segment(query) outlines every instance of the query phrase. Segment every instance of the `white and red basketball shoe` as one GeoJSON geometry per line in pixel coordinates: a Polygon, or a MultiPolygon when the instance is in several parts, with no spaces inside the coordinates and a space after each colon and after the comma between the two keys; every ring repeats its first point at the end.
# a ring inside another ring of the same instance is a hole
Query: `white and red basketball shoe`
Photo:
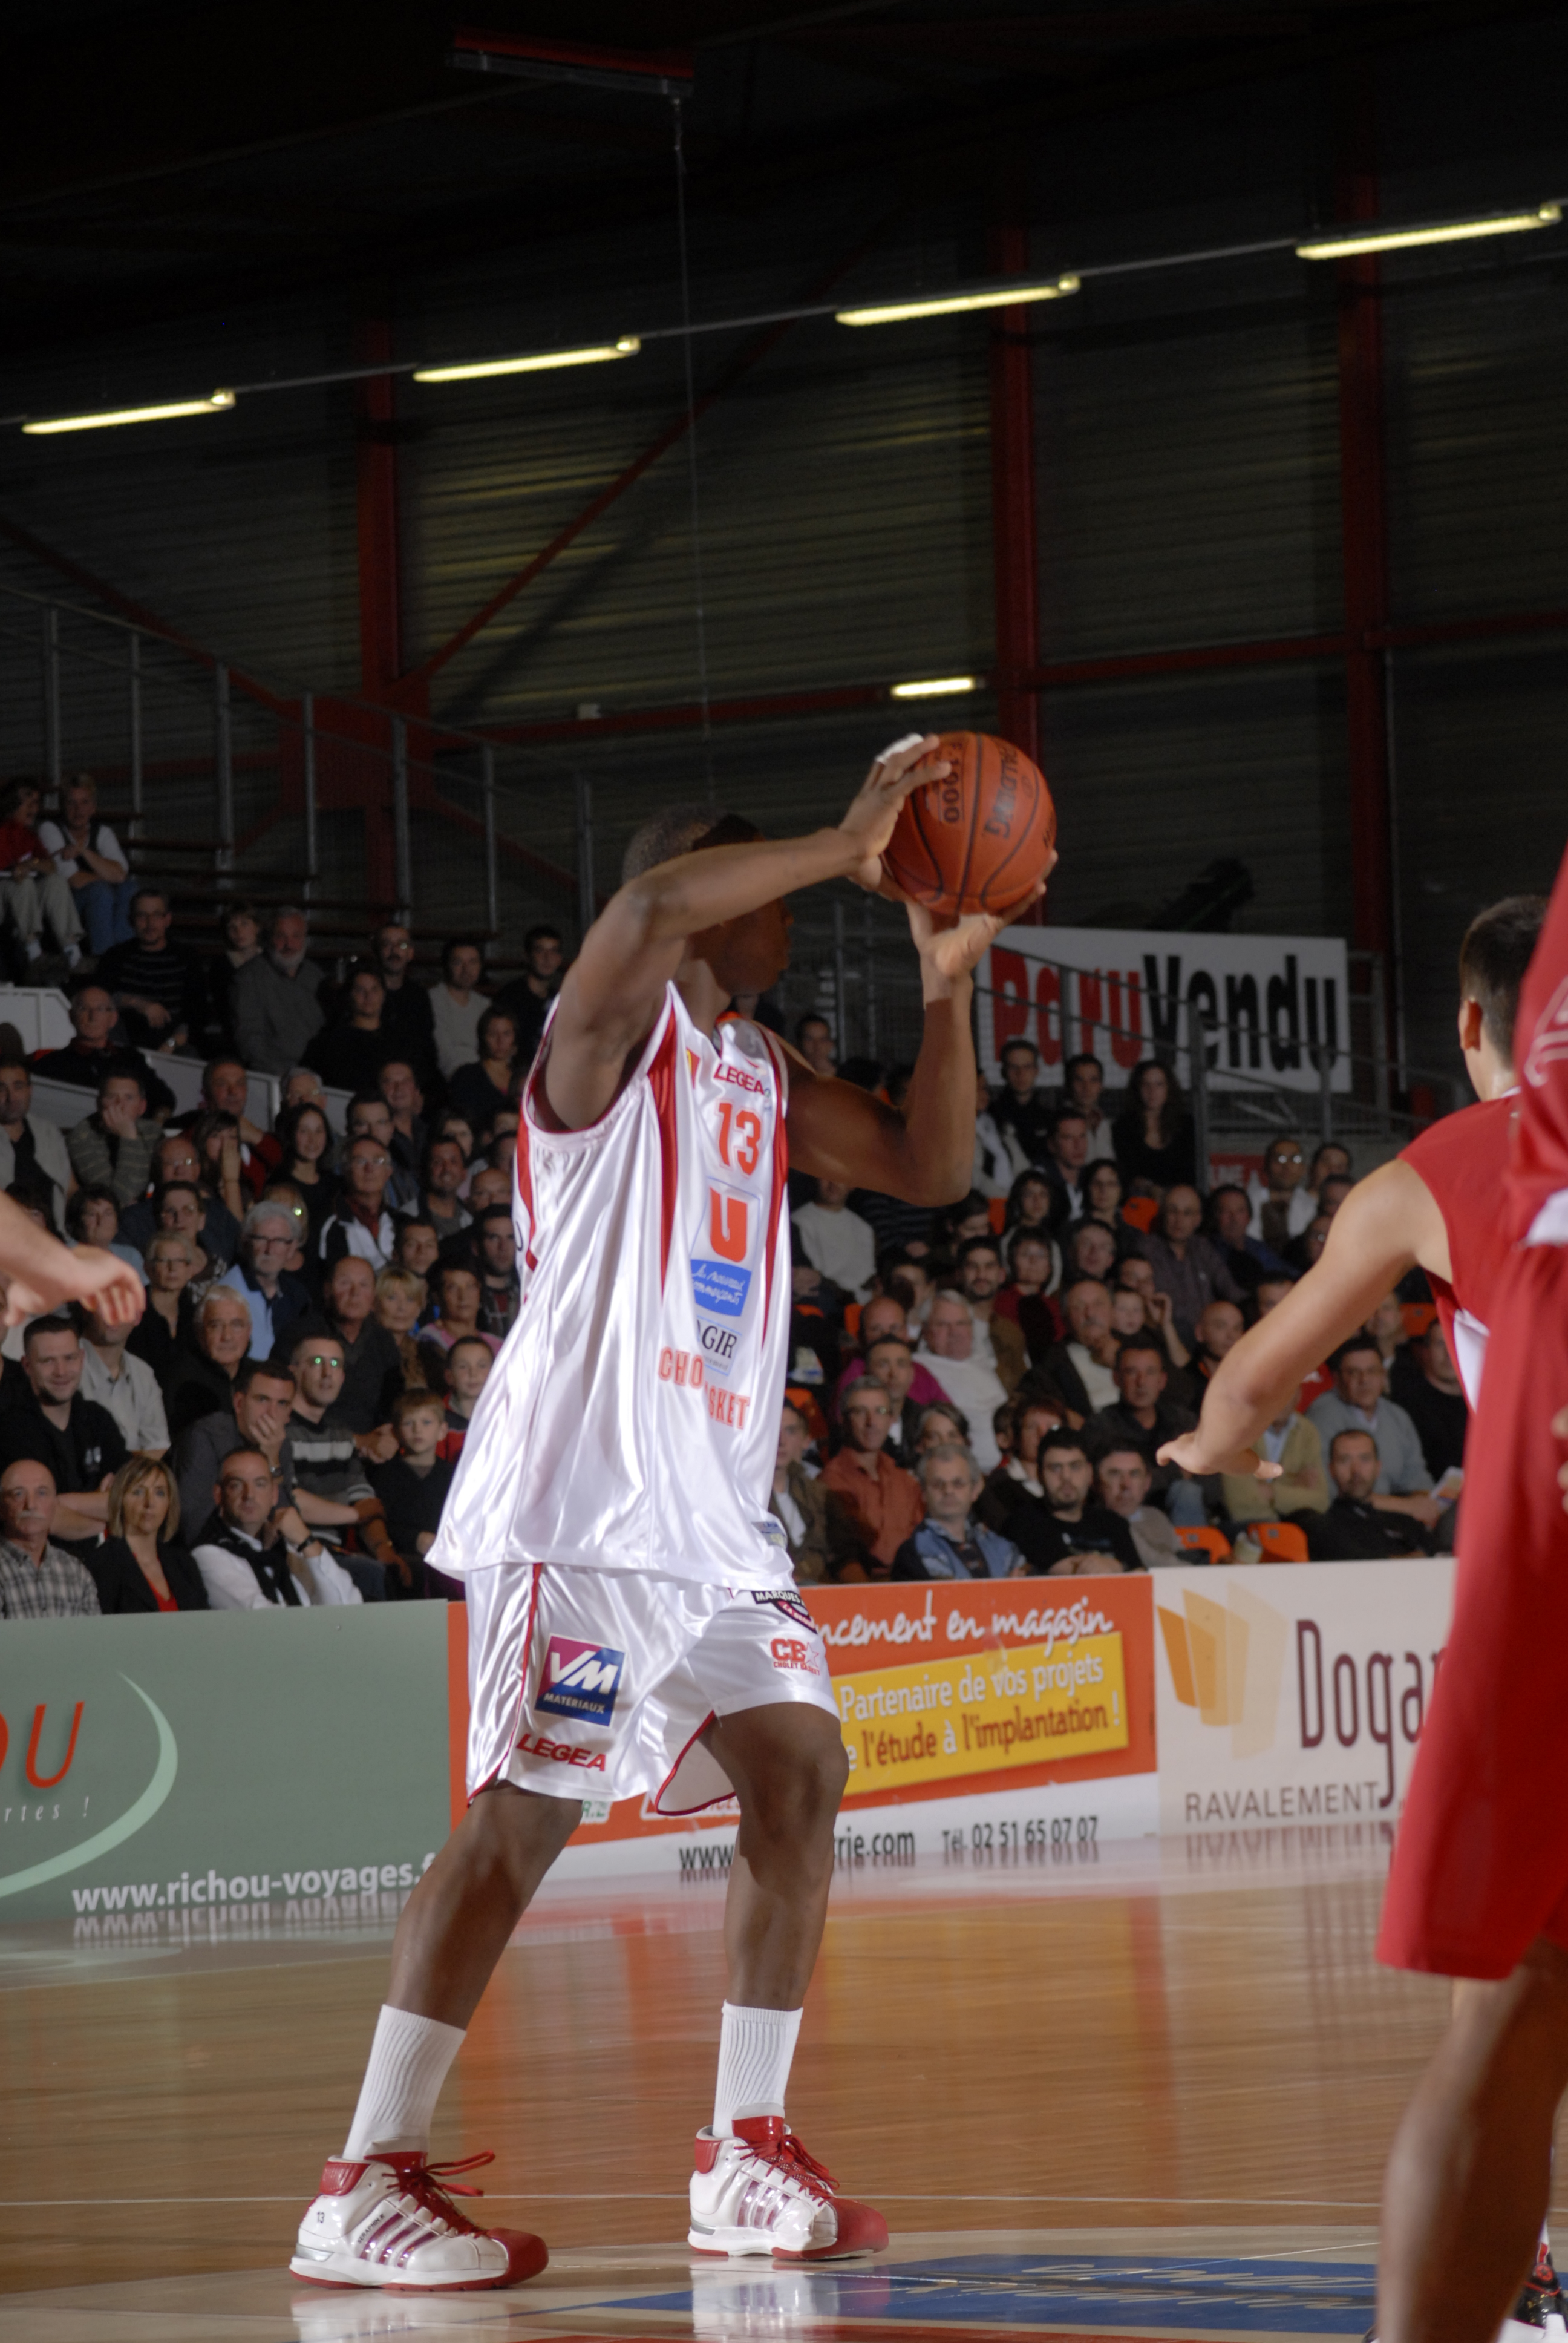
{"type": "Polygon", "coordinates": [[[811,2157],[781,2117],[737,2119],[733,2138],[718,2138],[707,2127],[697,2135],[689,2194],[691,2219],[688,2244],[698,2252],[726,2257],[768,2255],[788,2261],[838,2259],[876,2251],[889,2243],[885,2219],[872,2208],[838,2195],[834,2177],[811,2157]]]}
{"type": "Polygon", "coordinates": [[[457,2184],[449,2177],[494,2161],[489,2150],[457,2162],[431,2165],[421,2151],[374,2155],[360,2163],[335,2158],[325,2166],[320,2190],[301,2222],[290,2271],[296,2277],[322,2286],[367,2288],[394,2292],[457,2292],[518,2285],[545,2268],[548,2258],[544,2240],[526,2232],[477,2227],[451,2200],[457,2195],[477,2197],[483,2191],[457,2184]]]}

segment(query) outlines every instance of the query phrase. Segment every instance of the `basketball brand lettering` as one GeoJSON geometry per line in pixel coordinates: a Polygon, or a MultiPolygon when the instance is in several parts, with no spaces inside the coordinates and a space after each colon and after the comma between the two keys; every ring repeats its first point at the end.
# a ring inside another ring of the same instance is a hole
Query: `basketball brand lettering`
{"type": "Polygon", "coordinates": [[[538,1735],[531,1736],[525,1731],[516,1745],[520,1752],[560,1764],[569,1765],[593,1770],[605,1770],[604,1752],[592,1752],[583,1746],[556,1743],[538,1735]]]}
{"type": "Polygon", "coordinates": [[[767,1086],[763,1081],[741,1068],[721,1061],[714,1069],[713,1079],[719,1081],[730,1083],[755,1093],[765,1093],[767,1086]]]}
{"type": "Polygon", "coordinates": [[[658,1379],[694,1392],[705,1392],[708,1414],[717,1422],[743,1432],[752,1402],[750,1395],[724,1392],[709,1380],[703,1359],[696,1353],[665,1347],[658,1355],[658,1379]]]}
{"type": "Polygon", "coordinates": [[[990,814],[983,826],[985,834],[1005,838],[1009,835],[1018,793],[1018,775],[1012,761],[1005,756],[1001,761],[997,788],[990,814]]]}

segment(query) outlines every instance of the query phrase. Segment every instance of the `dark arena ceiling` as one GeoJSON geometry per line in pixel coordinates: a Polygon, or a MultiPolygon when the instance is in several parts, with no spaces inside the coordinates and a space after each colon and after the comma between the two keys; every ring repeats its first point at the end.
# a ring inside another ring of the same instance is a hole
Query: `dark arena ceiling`
{"type": "Polygon", "coordinates": [[[665,211],[671,204],[669,106],[613,79],[621,64],[692,75],[685,121],[691,205],[743,218],[839,178],[880,173],[895,196],[983,172],[999,135],[1047,136],[1051,121],[1166,102],[1433,35],[1557,12],[1496,0],[1330,0],[1330,5],[1195,5],[1193,0],[954,8],[917,0],[852,0],[796,10],[766,5],[519,5],[519,0],[474,0],[466,15],[425,0],[287,0],[219,8],[160,0],[57,0],[12,13],[2,55],[8,133],[0,149],[0,301],[13,353],[312,287],[367,287],[404,267],[427,268],[665,211]],[[554,54],[544,73],[478,73],[453,58],[477,35],[554,54]]]}

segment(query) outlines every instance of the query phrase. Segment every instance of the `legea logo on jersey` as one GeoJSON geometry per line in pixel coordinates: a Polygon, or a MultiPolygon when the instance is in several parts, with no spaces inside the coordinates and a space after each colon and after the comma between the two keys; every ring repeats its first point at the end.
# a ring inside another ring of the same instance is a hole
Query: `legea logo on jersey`
{"type": "Polygon", "coordinates": [[[562,1636],[551,1636],[546,1651],[539,1688],[534,1703],[535,1709],[602,1724],[610,1722],[624,1671],[626,1654],[618,1650],[562,1636]]]}

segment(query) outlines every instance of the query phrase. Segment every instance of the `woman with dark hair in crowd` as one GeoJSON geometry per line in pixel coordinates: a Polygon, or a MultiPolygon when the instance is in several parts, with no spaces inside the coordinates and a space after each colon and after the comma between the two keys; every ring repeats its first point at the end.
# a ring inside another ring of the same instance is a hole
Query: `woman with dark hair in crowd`
{"type": "Polygon", "coordinates": [[[1292,1270],[1303,1273],[1315,1265],[1322,1256],[1332,1224],[1332,1216],[1319,1212],[1298,1236],[1290,1242],[1285,1250],[1285,1260],[1292,1270]]]}
{"type": "Polygon", "coordinates": [[[1162,1191],[1179,1183],[1196,1184],[1194,1126],[1181,1092],[1167,1067],[1151,1058],[1134,1067],[1129,1082],[1127,1103],[1111,1126],[1117,1165],[1127,1185],[1141,1180],[1162,1191]]]}
{"type": "Polygon", "coordinates": [[[238,1122],[235,1114],[213,1109],[200,1115],[191,1126],[188,1136],[201,1163],[203,1182],[222,1202],[236,1222],[242,1222],[254,1198],[243,1185],[243,1163],[238,1122]]]}
{"type": "Polygon", "coordinates": [[[299,1189],[308,1216],[310,1250],[315,1252],[322,1225],[333,1209],[340,1183],[338,1175],[330,1169],[328,1161],[333,1135],[323,1106],[308,1100],[282,1111],[275,1126],[281,1151],[280,1175],[299,1189]]]}
{"type": "Polygon", "coordinates": [[[261,920],[256,906],[246,900],[237,900],[226,906],[222,920],[224,948],[207,966],[209,998],[214,1019],[226,1044],[232,1045],[236,980],[241,968],[259,956],[261,949],[261,920]]]}
{"type": "Polygon", "coordinates": [[[477,1134],[485,1135],[493,1131],[496,1117],[512,1104],[511,1086],[518,1071],[518,1034],[516,1021],[508,1011],[494,1005],[480,1017],[477,1027],[478,1062],[459,1067],[449,1082],[449,1105],[467,1121],[477,1134]]]}
{"type": "Polygon", "coordinates": [[[376,1090],[382,1066],[397,1054],[397,1042],[383,1022],[386,988],[381,973],[371,962],[357,962],[351,973],[346,1000],[337,1018],[309,1042],[304,1059],[327,1086],[355,1092],[376,1090]]]}
{"type": "Polygon", "coordinates": [[[420,1217],[430,1222],[440,1240],[449,1239],[471,1225],[472,1216],[457,1199],[467,1168],[460,1144],[453,1134],[432,1139],[427,1145],[420,1164],[420,1217]]]}
{"type": "Polygon", "coordinates": [[[1014,1180],[1004,1210],[1004,1231],[1010,1233],[1023,1226],[1053,1239],[1060,1222],[1067,1219],[1067,1202],[1045,1173],[1028,1168],[1014,1180]]]}
{"type": "Polygon", "coordinates": [[[1031,1363],[1038,1366],[1052,1345],[1063,1339],[1063,1326],[1054,1295],[1061,1281],[1061,1263],[1051,1240],[1037,1229],[1020,1224],[1006,1242],[1007,1281],[997,1293],[993,1306],[995,1313],[1014,1319],[1022,1332],[1031,1363]]]}
{"type": "Polygon", "coordinates": [[[1126,1189],[1116,1161],[1106,1159],[1091,1163],[1084,1177],[1085,1215],[1107,1225],[1116,1239],[1119,1255],[1131,1249],[1133,1233],[1121,1214],[1126,1189]]]}
{"type": "Polygon", "coordinates": [[[118,1471],[109,1491],[106,1539],[84,1557],[98,1594],[100,1610],[106,1614],[201,1610],[210,1606],[198,1565],[186,1546],[175,1542],[180,1521],[179,1497],[173,1473],[162,1460],[144,1454],[132,1456],[118,1471]]]}
{"type": "MultiPolygon", "coordinates": [[[[482,1295],[478,1271],[469,1262],[451,1261],[437,1263],[429,1280],[438,1302],[439,1317],[423,1329],[420,1340],[440,1354],[449,1353],[457,1342],[470,1338],[484,1342],[493,1356],[501,1349],[498,1338],[484,1332],[478,1322],[482,1295]]],[[[438,1376],[427,1376],[427,1381],[443,1380],[438,1376]]]]}

